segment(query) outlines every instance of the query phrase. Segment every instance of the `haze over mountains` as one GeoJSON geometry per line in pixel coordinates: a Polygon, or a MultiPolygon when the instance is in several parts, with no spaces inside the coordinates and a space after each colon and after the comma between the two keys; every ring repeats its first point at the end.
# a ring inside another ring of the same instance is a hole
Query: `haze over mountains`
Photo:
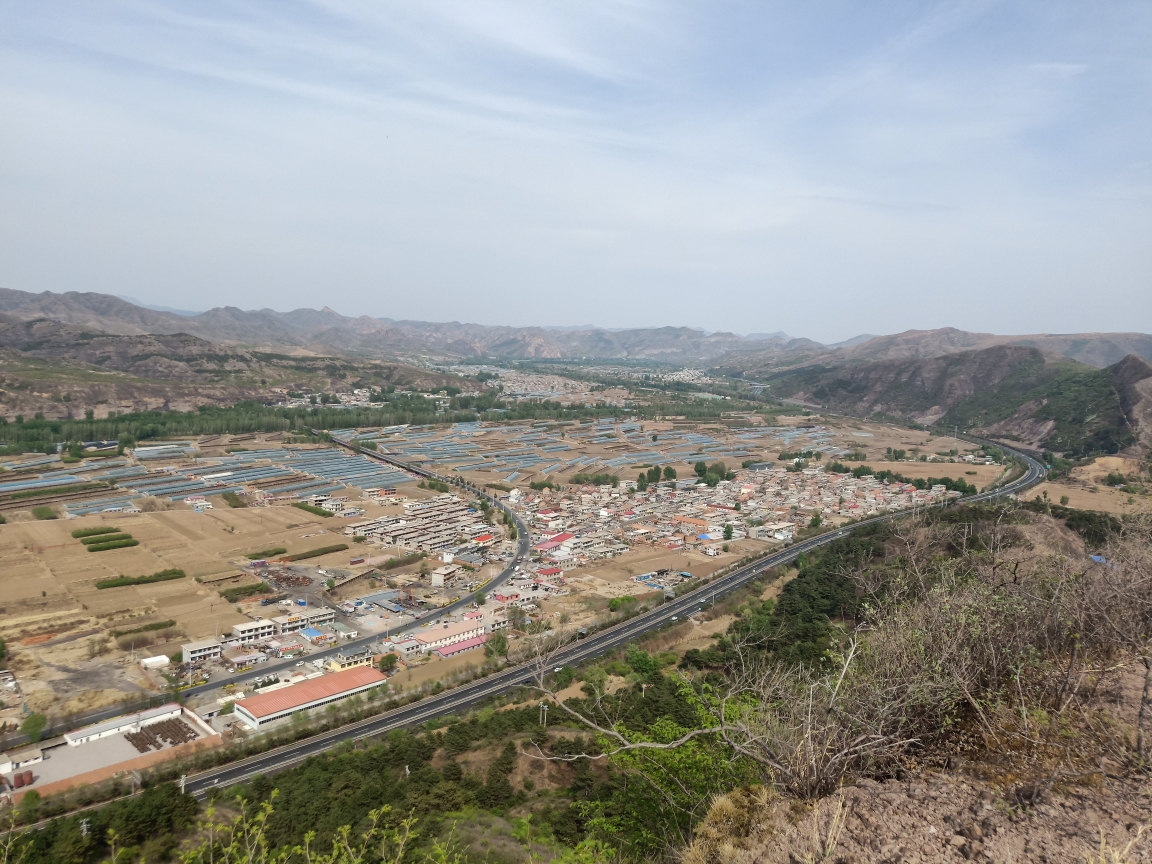
{"type": "Polygon", "coordinates": [[[428,363],[469,359],[584,359],[602,362],[660,362],[701,367],[731,383],[761,384],[769,395],[859,416],[881,416],[985,431],[1031,446],[1078,455],[1152,446],[1152,335],[1131,333],[1006,336],[946,328],[853,338],[831,346],[779,332],[744,336],[679,327],[629,329],[490,326],[341,316],[330,308],[244,311],[230,306],[192,315],[146,308],[114,296],[94,293],[34,294],[0,288],[0,407],[7,416],[41,413],[48,418],[80,416],[84,410],[188,409],[199,404],[229,405],[244,399],[266,399],[271,388],[335,393],[357,387],[480,389],[476,380],[431,371],[428,363]]]}
{"type": "Polygon", "coordinates": [[[425,355],[452,358],[483,357],[533,359],[584,358],[717,365],[754,377],[782,367],[814,362],[841,362],[925,358],[1007,344],[1026,346],[1102,368],[1133,354],[1152,360],[1152,335],[1133,333],[1003,336],[944,328],[873,337],[863,335],[831,346],[779,332],[745,337],[730,333],[707,333],[687,326],[626,329],[487,326],[454,322],[438,323],[342,315],[328,308],[285,312],[218,307],[193,316],[147,308],[111,295],[84,292],[32,293],[0,288],[0,312],[24,320],[42,318],[115,335],[190,334],[212,342],[249,346],[274,346],[384,358],[425,355]]]}

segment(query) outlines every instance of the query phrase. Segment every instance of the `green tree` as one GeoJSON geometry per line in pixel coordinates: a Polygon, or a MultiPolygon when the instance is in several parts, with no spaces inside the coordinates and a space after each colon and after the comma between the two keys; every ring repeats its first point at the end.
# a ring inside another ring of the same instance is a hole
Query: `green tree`
{"type": "Polygon", "coordinates": [[[0,661],[7,659],[7,649],[5,640],[2,638],[0,638],[0,661]]]}
{"type": "Polygon", "coordinates": [[[708,467],[705,461],[698,461],[694,466],[694,470],[698,477],[704,478],[708,471],[708,467]]]}
{"type": "Polygon", "coordinates": [[[508,777],[512,774],[516,764],[518,754],[515,743],[509,741],[505,746],[501,754],[489,767],[486,783],[480,794],[481,801],[486,807],[501,808],[507,805],[512,797],[513,793],[508,777]]]}
{"type": "Polygon", "coordinates": [[[41,740],[42,734],[47,724],[47,718],[44,714],[38,713],[31,713],[23,722],[20,727],[20,731],[28,737],[31,742],[38,742],[41,740]]]}
{"type": "Polygon", "coordinates": [[[656,483],[660,481],[661,475],[661,471],[658,466],[654,466],[647,471],[647,478],[649,483],[656,483]]]}
{"type": "Polygon", "coordinates": [[[336,585],[335,579],[329,578],[325,583],[329,591],[335,590],[336,585]]]}
{"type": "Polygon", "coordinates": [[[574,670],[568,666],[564,666],[559,673],[555,674],[555,689],[558,691],[563,690],[570,686],[575,676],[574,670]]]}
{"type": "Polygon", "coordinates": [[[677,476],[677,472],[673,467],[669,466],[665,466],[663,470],[663,478],[667,481],[675,480],[677,476]]]}
{"type": "Polygon", "coordinates": [[[732,540],[734,531],[733,530],[733,526],[729,523],[724,526],[723,537],[724,540],[728,541],[732,540]]]}
{"type": "Polygon", "coordinates": [[[485,647],[485,651],[488,656],[507,656],[508,650],[508,644],[507,639],[502,631],[495,631],[490,635],[485,647]]]}
{"type": "Polygon", "coordinates": [[[378,664],[381,672],[390,673],[397,667],[399,660],[398,654],[393,653],[388,653],[381,657],[378,664]]]}
{"type": "Polygon", "coordinates": [[[813,514],[809,523],[809,527],[814,529],[820,527],[822,523],[821,513],[817,512],[813,514]]]}
{"type": "Polygon", "coordinates": [[[35,822],[41,805],[41,795],[37,790],[33,789],[25,793],[21,801],[19,809],[20,821],[27,825],[35,822]]]}

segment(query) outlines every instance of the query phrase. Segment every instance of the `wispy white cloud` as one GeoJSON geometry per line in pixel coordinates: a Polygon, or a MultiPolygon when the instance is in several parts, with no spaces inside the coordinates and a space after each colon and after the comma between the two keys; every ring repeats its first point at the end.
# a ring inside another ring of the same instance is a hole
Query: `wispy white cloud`
{"type": "Polygon", "coordinates": [[[699,324],[714,329],[785,330],[826,338],[944,323],[986,330],[1152,328],[1149,169],[1152,10],[1137,1],[1089,9],[1071,2],[1015,6],[983,0],[913,4],[536,3],[486,0],[417,4],[339,1],[175,4],[123,0],[104,4],[46,3],[0,10],[0,145],[0,284],[31,290],[103,290],[167,304],[320,305],[379,315],[525,323],[699,324]],[[1079,312],[1077,298],[1087,288],[1111,301],[1079,312]]]}

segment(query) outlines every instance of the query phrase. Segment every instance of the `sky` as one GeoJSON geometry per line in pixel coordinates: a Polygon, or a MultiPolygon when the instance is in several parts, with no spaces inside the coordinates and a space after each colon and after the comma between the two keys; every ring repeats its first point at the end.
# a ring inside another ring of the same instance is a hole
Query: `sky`
{"type": "Polygon", "coordinates": [[[518,325],[689,326],[742,333],[782,331],[823,341],[944,326],[998,333],[1152,330],[1152,3],[1112,2],[849,2],[500,2],[496,0],[264,2],[41,2],[0,4],[0,286],[27,291],[97,291],[180,309],[330,307],[346,315],[518,325]]]}

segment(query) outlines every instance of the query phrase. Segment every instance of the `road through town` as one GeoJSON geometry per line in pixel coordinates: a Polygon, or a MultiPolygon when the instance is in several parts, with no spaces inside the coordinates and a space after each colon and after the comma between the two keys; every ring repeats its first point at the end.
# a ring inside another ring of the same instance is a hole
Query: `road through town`
{"type": "MultiPolygon", "coordinates": [[[[398,709],[355,722],[237,762],[187,777],[185,790],[204,798],[211,790],[240,783],[256,775],[281,771],[346,741],[356,741],[400,728],[411,727],[435,717],[459,713],[490,697],[531,680],[535,669],[529,664],[522,664],[398,709]]],[[[593,634],[564,648],[548,661],[556,665],[573,665],[625,644],[751,582],[770,569],[792,561],[801,554],[845,536],[860,527],[882,523],[909,515],[915,511],[901,511],[865,520],[801,541],[749,564],[643,614],[593,634]]],[[[985,502],[1025,490],[1045,478],[1045,467],[1027,454],[996,444],[1021,460],[1025,470],[1023,475],[1003,486],[961,499],[966,503],[985,502]]],[[[521,541],[517,561],[527,553],[528,530],[514,513],[521,541]]],[[[433,476],[396,461],[378,457],[425,476],[433,476]]],[[[498,579],[508,578],[514,569],[515,561],[498,579]]],[[[993,443],[972,438],[977,443],[993,443]]]]}

